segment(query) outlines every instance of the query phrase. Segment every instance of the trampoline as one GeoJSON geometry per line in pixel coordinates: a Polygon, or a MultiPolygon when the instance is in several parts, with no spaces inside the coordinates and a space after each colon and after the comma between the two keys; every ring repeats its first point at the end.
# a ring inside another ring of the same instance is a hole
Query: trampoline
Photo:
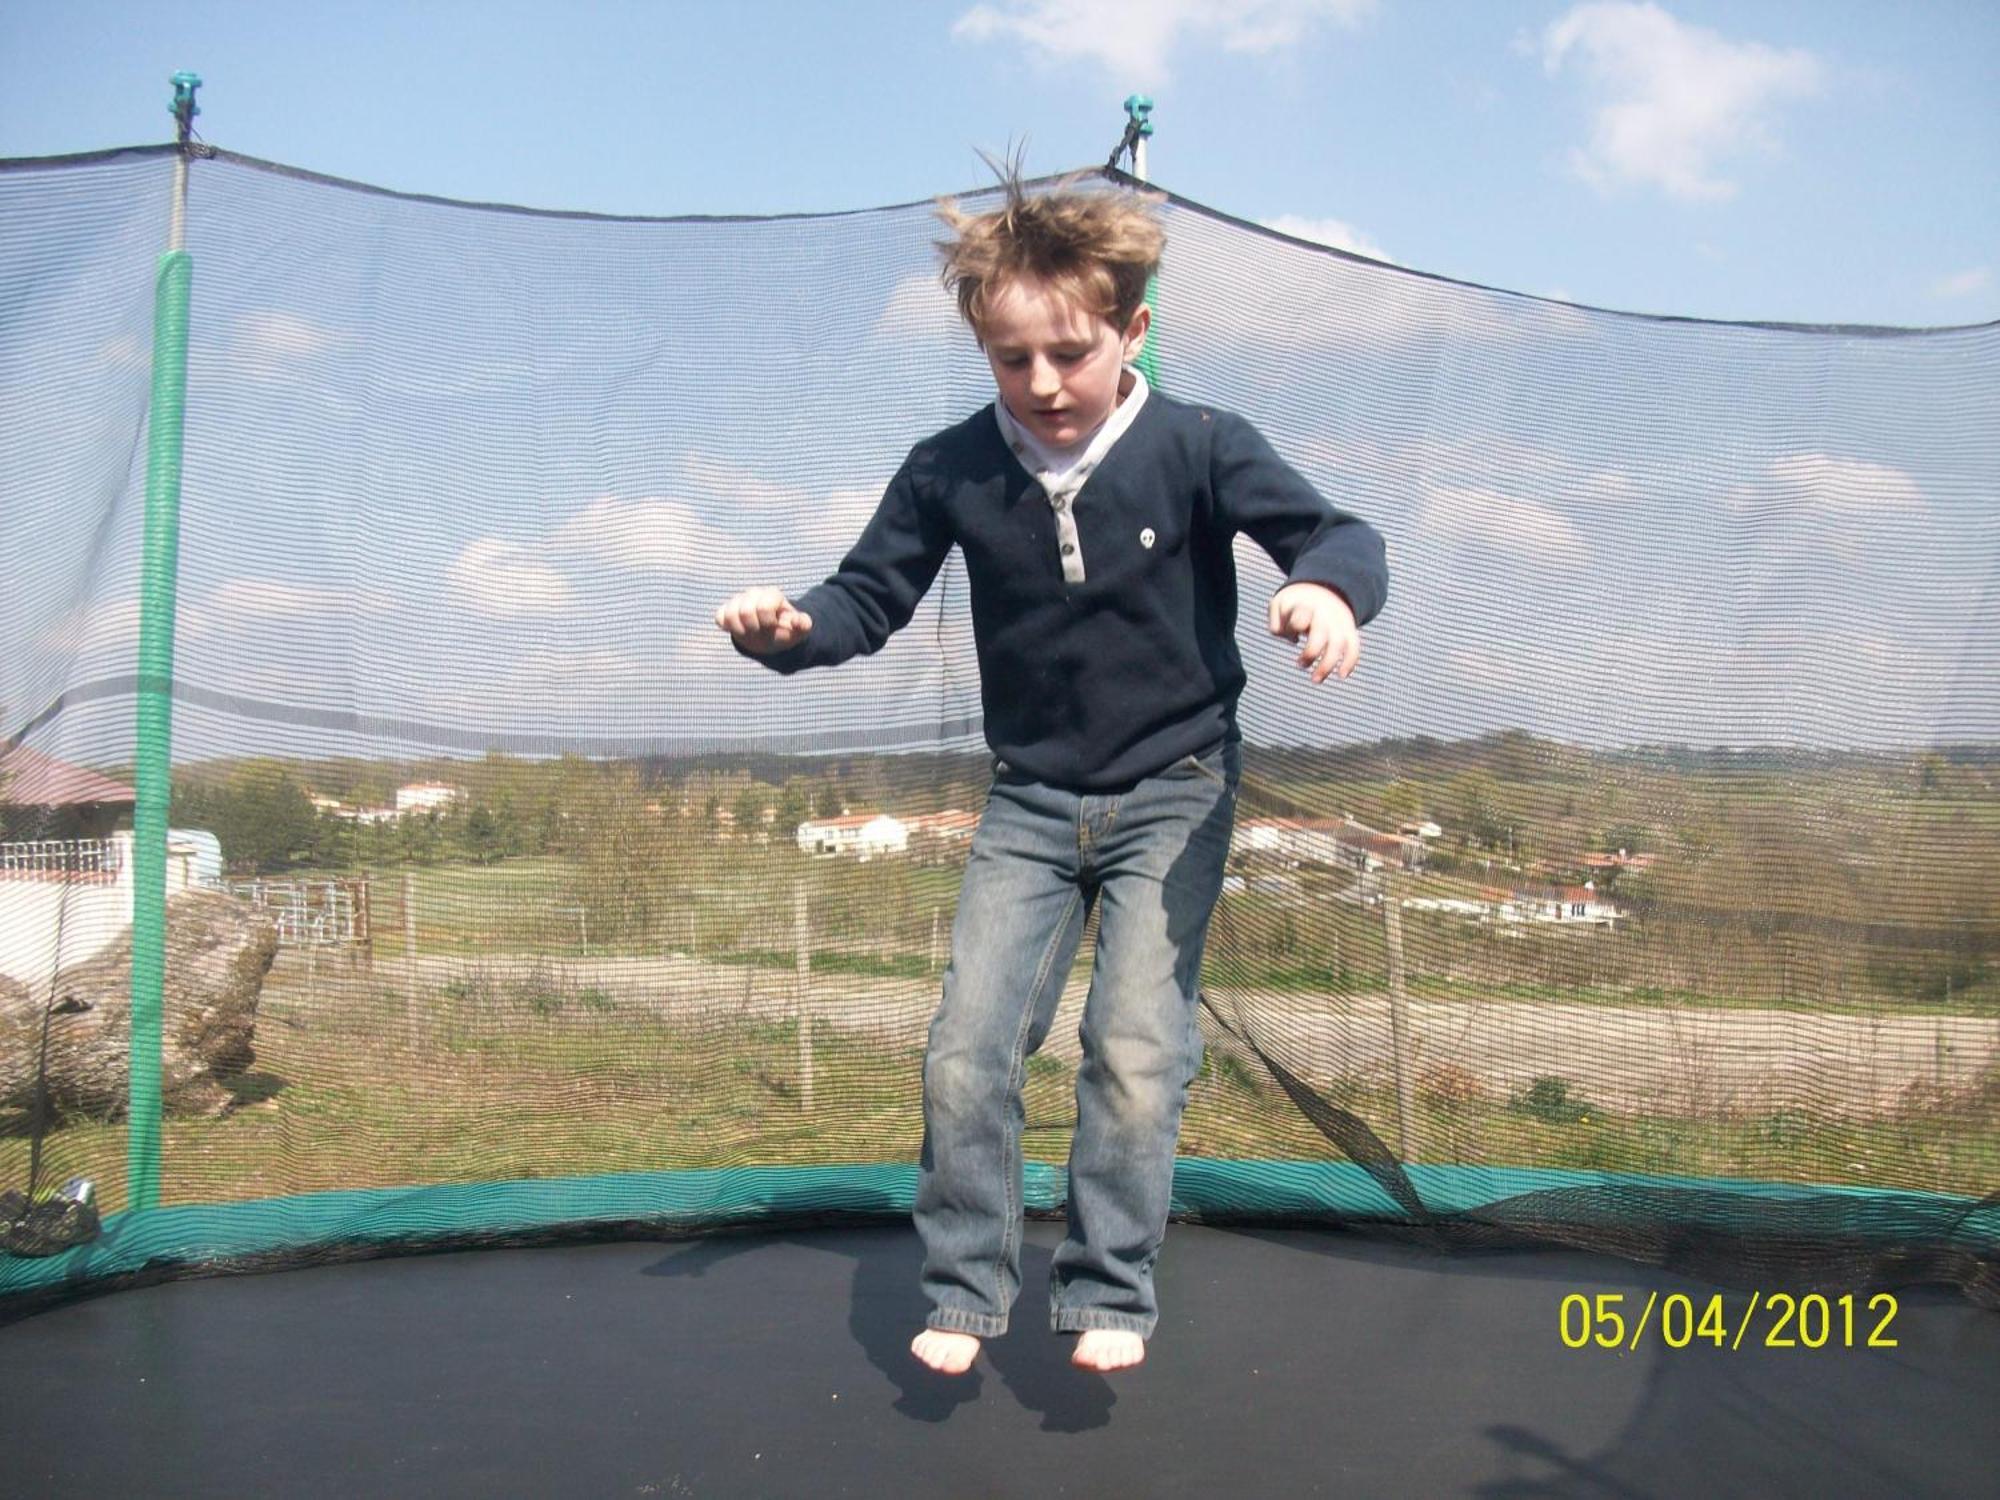
{"type": "Polygon", "coordinates": [[[1109,1378],[1075,1371],[1033,1301],[1060,1227],[1030,1224],[1016,1326],[958,1380],[929,1373],[909,1355],[920,1248],[907,1226],[827,1228],[692,1240],[446,1254],[151,1287],[71,1305],[0,1331],[0,1403],[12,1494],[527,1495],[987,1496],[1420,1495],[1555,1496],[1970,1496],[1990,1493],[2000,1440],[2000,1320],[1949,1295],[1917,1293],[1899,1299],[1895,1349],[1669,1346],[1650,1338],[1635,1353],[1565,1347],[1559,1326],[1563,1298],[1622,1295],[1636,1312],[1651,1293],[1710,1297],[1703,1282],[1566,1251],[1447,1258],[1339,1232],[1172,1227],[1159,1273],[1164,1316],[1144,1367],[1109,1378]]]}
{"type": "MultiPolygon", "coordinates": [[[[1246,414],[1317,487],[1389,536],[1397,595],[1338,694],[1301,691],[1244,608],[1244,793],[1203,977],[1205,1063],[1188,1096],[1156,1333],[1142,1368],[1105,1378],[1072,1370],[1039,1301],[1062,1214],[1085,965],[1071,974],[1046,1047],[1025,1064],[1026,1293],[968,1377],[932,1375],[907,1352],[922,1315],[910,1207],[921,1135],[920,1070],[968,837],[991,778],[964,563],[951,559],[912,624],[869,660],[783,682],[735,659],[708,614],[740,582],[825,576],[911,443],[991,399],[991,377],[936,281],[931,204],[763,219],[615,218],[446,202],[339,181],[187,142],[0,168],[0,820],[0,1185],[35,1201],[0,1216],[0,1488],[9,1494],[536,1495],[1972,1495],[1992,1492],[2000,1449],[2000,699],[2000,331],[1704,323],[1579,307],[1373,263],[1167,196],[1150,380],[1246,414]]],[[[1237,546],[1246,602],[1278,578],[1255,546],[1237,546]]]]}

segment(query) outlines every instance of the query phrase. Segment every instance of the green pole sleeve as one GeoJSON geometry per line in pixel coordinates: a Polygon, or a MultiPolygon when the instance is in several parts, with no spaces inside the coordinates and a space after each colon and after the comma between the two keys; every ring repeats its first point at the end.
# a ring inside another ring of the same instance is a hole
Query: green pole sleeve
{"type": "Polygon", "coordinates": [[[161,1055],[166,923],[165,898],[167,839],[170,802],[172,705],[180,502],[192,261],[186,250],[163,254],[157,271],[142,575],[138,681],[128,1158],[128,1208],[149,1210],[159,1204],[161,1171],[161,1055]]]}
{"type": "Polygon", "coordinates": [[[1156,299],[1157,285],[1157,276],[1149,278],[1144,300],[1146,306],[1152,311],[1153,321],[1147,339],[1134,365],[1145,378],[1149,387],[1158,388],[1159,381],[1155,351],[1155,336],[1158,326],[1158,311],[1156,299]]]}

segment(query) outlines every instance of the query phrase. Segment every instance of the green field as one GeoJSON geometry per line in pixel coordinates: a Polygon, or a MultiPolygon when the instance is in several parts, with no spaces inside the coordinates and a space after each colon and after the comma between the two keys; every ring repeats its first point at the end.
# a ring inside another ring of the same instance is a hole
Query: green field
{"type": "MultiPolygon", "coordinates": [[[[165,1203],[289,1195],[331,1189],[756,1164],[914,1161],[921,1139],[920,1048],[884,1046],[820,1022],[812,1029],[810,1103],[796,1020],[754,1021],[719,1011],[712,1020],[668,1025],[547,969],[500,981],[476,969],[414,997],[361,975],[305,976],[293,962],[274,973],[260,1013],[255,1067],[235,1083],[239,1106],[223,1119],[169,1119],[164,1132],[165,1203]]],[[[1951,1097],[1913,1098],[1891,1116],[1856,1121],[1787,1110],[1754,1118],[1706,1119],[1610,1113],[1547,1079],[1514,1100],[1487,1097],[1446,1077],[1427,1079],[1416,1099],[1414,1161],[1878,1186],[1980,1195],[2000,1179],[2000,1068],[1989,1068],[1982,1082],[1951,1097]]],[[[1190,1096],[1181,1152],[1228,1159],[1330,1159],[1337,1154],[1254,1062],[1213,1047],[1190,1096]]],[[[66,1119],[47,1137],[42,1181],[93,1177],[108,1211],[124,1204],[125,1131],[121,1123],[66,1119]]],[[[1064,1161],[1073,1122],[1073,1071],[1056,1057],[1036,1056],[1027,1075],[1025,1151],[1034,1161],[1064,1161]]],[[[1396,1148],[1394,1096],[1352,1089],[1333,1096],[1396,1148]]],[[[30,1145],[20,1116],[0,1130],[0,1180],[25,1183],[30,1145]]]]}
{"type": "MultiPolygon", "coordinates": [[[[372,876],[373,954],[392,959],[414,949],[417,956],[524,955],[603,957],[687,954],[718,961],[791,969],[797,962],[797,901],[805,893],[810,960],[817,970],[909,978],[940,973],[947,955],[960,875],[957,866],[806,859],[788,851],[719,849],[669,872],[638,873],[625,886],[643,922],[592,898],[585,871],[555,858],[421,867],[372,876]],[[414,928],[407,924],[404,889],[413,894],[414,928]]],[[[1833,1014],[2000,1016],[2000,972],[1981,972],[1973,983],[1936,995],[1890,992],[1853,968],[1819,961],[1804,944],[1787,976],[1774,977],[1770,953],[1746,943],[1740,963],[1711,952],[1712,983],[1689,984],[1679,944],[1649,930],[1641,916],[1617,932],[1502,930],[1443,915],[1411,912],[1403,920],[1408,992],[1436,999],[1811,1011],[1833,1014]]],[[[1389,965],[1381,907],[1354,904],[1349,877],[1309,871],[1279,876],[1296,887],[1285,895],[1243,890],[1224,896],[1212,926],[1205,972],[1208,982],[1284,993],[1367,993],[1387,987],[1389,965]]],[[[1480,886],[1462,877],[1408,878],[1402,896],[1467,896],[1480,886]]]]}

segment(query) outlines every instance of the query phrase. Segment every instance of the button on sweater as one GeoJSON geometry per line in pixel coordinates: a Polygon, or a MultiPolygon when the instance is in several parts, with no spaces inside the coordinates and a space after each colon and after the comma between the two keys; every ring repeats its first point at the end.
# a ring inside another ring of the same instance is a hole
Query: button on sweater
{"type": "Polygon", "coordinates": [[[872,653],[909,620],[954,544],[962,550],[969,582],[987,742],[1001,760],[1036,779],[1084,791],[1126,786],[1231,737],[1245,674],[1235,640],[1239,593],[1231,540],[1246,532],[1294,582],[1317,582],[1340,593],[1363,625],[1381,610],[1388,588],[1384,545],[1373,527],[1332,507],[1240,415],[1173,400],[1155,391],[1069,504],[1089,572],[1080,582],[1066,577],[1057,520],[1048,495],[1005,445],[991,406],[915,446],[890,483],[877,511],[835,574],[794,601],[814,622],[807,639],[786,651],[752,658],[783,675],[872,653]]]}

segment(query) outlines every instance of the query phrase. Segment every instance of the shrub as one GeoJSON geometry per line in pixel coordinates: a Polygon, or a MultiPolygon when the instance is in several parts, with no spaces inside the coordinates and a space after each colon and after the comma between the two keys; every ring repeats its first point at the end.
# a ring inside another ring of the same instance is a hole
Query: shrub
{"type": "Polygon", "coordinates": [[[1421,1097],[1433,1106],[1447,1108],[1461,1108],[1477,1102],[1483,1097],[1484,1091],[1477,1077],[1468,1070],[1455,1064],[1439,1064],[1425,1070],[1419,1078],[1418,1089],[1421,1097]]]}
{"type": "Polygon", "coordinates": [[[1514,1099],[1512,1106],[1516,1111],[1547,1124],[1571,1124],[1585,1119],[1591,1114],[1591,1106],[1585,1101],[1572,1095],[1565,1080],[1555,1075],[1543,1075],[1533,1080],[1529,1087],[1514,1099]]]}

